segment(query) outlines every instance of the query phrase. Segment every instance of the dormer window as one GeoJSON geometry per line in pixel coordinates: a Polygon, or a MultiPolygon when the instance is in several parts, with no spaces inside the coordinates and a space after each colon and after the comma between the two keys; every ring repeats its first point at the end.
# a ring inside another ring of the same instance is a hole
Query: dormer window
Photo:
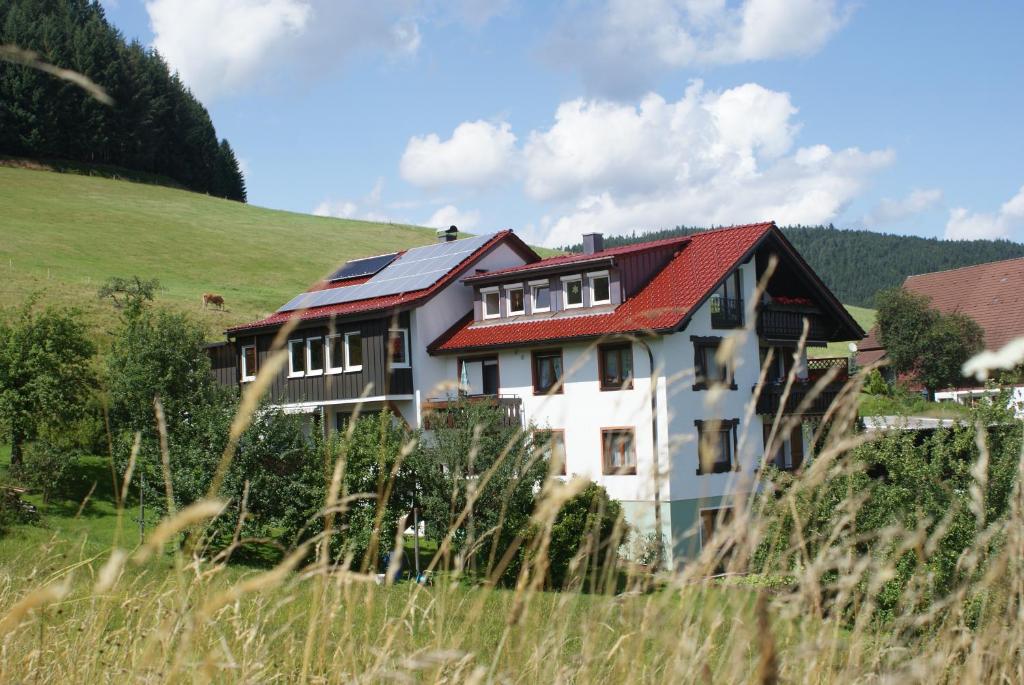
{"type": "Polygon", "coordinates": [[[565,309],[578,308],[583,306],[583,287],[582,276],[576,275],[562,277],[563,299],[565,309]]]}
{"type": "Polygon", "coordinates": [[[500,293],[498,287],[481,289],[482,309],[482,314],[484,319],[497,318],[500,316],[500,293]]]}
{"type": "Polygon", "coordinates": [[[531,295],[531,311],[534,313],[545,312],[549,312],[551,308],[550,289],[550,282],[546,280],[542,281],[535,281],[530,283],[531,295]]]}
{"type": "Polygon", "coordinates": [[[525,292],[522,285],[506,286],[507,307],[509,316],[520,315],[525,314],[525,292]]]}
{"type": "Polygon", "coordinates": [[[588,273],[589,285],[590,285],[591,305],[607,304],[611,302],[610,289],[610,282],[609,275],[607,271],[588,273]]]}

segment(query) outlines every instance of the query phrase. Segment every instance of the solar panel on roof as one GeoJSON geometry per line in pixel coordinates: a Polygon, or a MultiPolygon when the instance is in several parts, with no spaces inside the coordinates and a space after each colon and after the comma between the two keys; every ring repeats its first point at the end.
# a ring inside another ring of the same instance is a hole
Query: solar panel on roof
{"type": "Polygon", "coordinates": [[[430,287],[467,257],[489,241],[493,235],[484,235],[454,241],[412,248],[390,262],[364,283],[356,285],[300,294],[280,308],[279,312],[338,304],[415,291],[430,287]]]}
{"type": "Polygon", "coordinates": [[[388,254],[353,260],[348,261],[328,277],[328,282],[334,282],[346,279],[373,275],[377,273],[397,258],[398,252],[388,254]]]}

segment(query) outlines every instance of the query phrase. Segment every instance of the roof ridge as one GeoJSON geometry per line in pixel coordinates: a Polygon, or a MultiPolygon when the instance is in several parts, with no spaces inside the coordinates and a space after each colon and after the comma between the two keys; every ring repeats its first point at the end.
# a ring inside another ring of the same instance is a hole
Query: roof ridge
{"type": "Polygon", "coordinates": [[[908,275],[903,283],[910,279],[921,276],[928,276],[938,274],[947,273],[980,267],[996,265],[1011,262],[1024,260],[1024,257],[1015,257],[1005,259],[979,263],[978,264],[968,265],[941,270],[908,275]]]}

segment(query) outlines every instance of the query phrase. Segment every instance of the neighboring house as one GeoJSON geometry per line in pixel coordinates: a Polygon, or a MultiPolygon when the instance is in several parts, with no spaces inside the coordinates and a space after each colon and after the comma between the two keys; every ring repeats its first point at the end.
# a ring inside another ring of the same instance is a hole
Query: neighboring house
{"type": "MultiPolygon", "coordinates": [[[[274,380],[271,400],[293,411],[317,411],[330,429],[342,426],[368,381],[375,384],[367,396],[374,407],[390,406],[413,427],[429,429],[430,421],[463,397],[500,406],[511,423],[534,426],[551,459],[564,466],[562,473],[592,478],[623,503],[629,521],[643,533],[658,530],[671,544],[676,564],[696,552],[734,496],[749,493],[780,403],[786,375],[796,363],[798,379],[782,412],[791,415],[804,399],[812,381],[831,363],[793,355],[807,319],[809,345],[861,338],[865,334],[772,222],[603,250],[600,234],[584,235],[585,252],[542,259],[509,232],[448,243],[463,258],[456,264],[439,260],[432,274],[414,282],[416,290],[361,299],[360,290],[396,269],[398,279],[415,275],[414,264],[430,259],[437,246],[409,250],[373,277],[355,284],[343,280],[299,297],[270,318],[228,331],[237,354],[238,379],[253,378],[279,329],[293,316],[301,320],[289,339],[291,367],[274,380]],[[765,386],[750,413],[753,392],[770,349],[774,360],[765,386]],[[780,260],[759,303],[751,300],[772,256],[780,260]],[[724,363],[715,353],[729,336],[736,336],[732,359],[724,363]],[[362,346],[359,368],[348,373],[355,330],[362,346]]],[[[769,458],[782,468],[798,468],[808,452],[807,437],[799,427],[776,441],[780,445],[769,458]]],[[[807,418],[823,415],[838,390],[834,384],[802,410],[807,418]]]]}
{"type": "MultiPolygon", "coordinates": [[[[986,349],[997,350],[1017,337],[1024,337],[1024,257],[932,273],[909,276],[902,285],[906,290],[929,298],[933,307],[946,314],[957,312],[968,315],[980,325],[984,332],[986,349]]],[[[885,351],[878,339],[877,325],[859,347],[856,363],[862,367],[885,358],[885,351]]],[[[936,393],[936,400],[969,403],[978,397],[980,384],[965,377],[963,386],[936,393]]],[[[1024,401],[1024,391],[1016,390],[1016,401],[1024,401]]]]}

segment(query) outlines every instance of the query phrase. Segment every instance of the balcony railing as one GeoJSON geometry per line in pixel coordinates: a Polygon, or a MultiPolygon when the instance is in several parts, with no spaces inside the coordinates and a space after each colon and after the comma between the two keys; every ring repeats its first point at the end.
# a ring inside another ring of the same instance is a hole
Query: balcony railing
{"type": "Polygon", "coordinates": [[[738,298],[728,298],[717,295],[713,295],[710,300],[711,322],[713,328],[738,328],[743,326],[743,300],[738,298]]]}
{"type": "Polygon", "coordinates": [[[458,418],[458,414],[461,407],[466,404],[482,404],[494,407],[500,411],[502,425],[508,427],[522,427],[522,400],[516,395],[469,395],[456,398],[442,398],[428,399],[422,403],[423,425],[426,430],[431,430],[439,426],[455,427],[458,418]]]}
{"type": "MultiPolygon", "coordinates": [[[[838,396],[843,386],[842,382],[825,385],[818,394],[799,412],[803,415],[812,416],[819,416],[825,414],[838,396]]],[[[771,383],[762,387],[761,392],[757,399],[756,410],[759,415],[773,415],[777,413],[782,401],[786,383],[771,383]]],[[[782,414],[796,414],[798,409],[802,405],[814,386],[811,382],[793,383],[782,414]]]]}
{"type": "Polygon", "coordinates": [[[807,359],[808,378],[812,383],[826,375],[832,369],[837,369],[831,381],[837,383],[845,382],[849,377],[850,358],[846,357],[820,357],[807,359]]]}
{"type": "Polygon", "coordinates": [[[826,320],[821,314],[801,311],[775,308],[769,305],[761,308],[758,317],[757,329],[760,337],[771,340],[798,340],[803,333],[803,323],[805,318],[809,321],[808,341],[826,341],[832,336],[832,331],[826,320]]]}

